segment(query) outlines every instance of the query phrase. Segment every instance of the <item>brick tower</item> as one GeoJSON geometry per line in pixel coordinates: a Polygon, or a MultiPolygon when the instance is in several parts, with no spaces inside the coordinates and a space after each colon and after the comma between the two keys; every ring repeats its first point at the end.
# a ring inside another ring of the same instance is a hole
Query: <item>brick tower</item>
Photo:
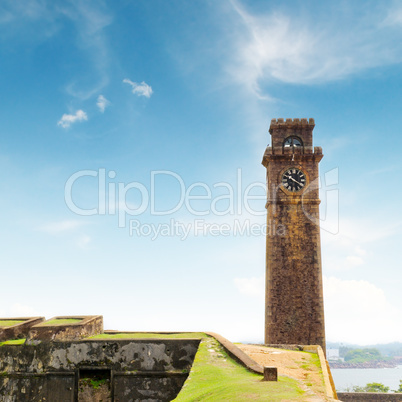
{"type": "Polygon", "coordinates": [[[325,336],[321,260],[319,216],[318,165],[323,156],[321,147],[313,147],[312,135],[315,124],[313,119],[279,119],[271,120],[270,130],[272,146],[266,148],[262,163],[267,169],[268,194],[267,199],[267,227],[277,229],[267,231],[266,246],[266,281],[265,344],[303,344],[308,345],[317,344],[322,346],[325,353],[325,336]]]}

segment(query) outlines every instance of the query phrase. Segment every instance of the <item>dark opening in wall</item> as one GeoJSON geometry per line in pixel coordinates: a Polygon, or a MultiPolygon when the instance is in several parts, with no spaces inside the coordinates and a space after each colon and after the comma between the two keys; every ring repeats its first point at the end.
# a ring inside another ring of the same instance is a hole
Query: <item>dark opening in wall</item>
{"type": "Polygon", "coordinates": [[[92,368],[80,368],[78,372],[78,402],[112,401],[112,385],[111,370],[102,368],[90,367],[92,368]]]}

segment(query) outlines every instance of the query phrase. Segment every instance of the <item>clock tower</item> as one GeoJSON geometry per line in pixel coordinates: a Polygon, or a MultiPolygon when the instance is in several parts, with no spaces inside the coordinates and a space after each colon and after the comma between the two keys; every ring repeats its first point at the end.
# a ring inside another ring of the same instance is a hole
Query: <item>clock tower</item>
{"type": "Polygon", "coordinates": [[[266,244],[266,292],[265,315],[265,344],[280,344],[321,345],[325,351],[325,336],[322,279],[319,216],[319,176],[318,165],[323,156],[321,147],[313,147],[313,139],[314,119],[279,119],[272,119],[269,131],[271,135],[271,145],[266,148],[262,163],[267,168],[267,227],[277,229],[267,231],[266,244]]]}

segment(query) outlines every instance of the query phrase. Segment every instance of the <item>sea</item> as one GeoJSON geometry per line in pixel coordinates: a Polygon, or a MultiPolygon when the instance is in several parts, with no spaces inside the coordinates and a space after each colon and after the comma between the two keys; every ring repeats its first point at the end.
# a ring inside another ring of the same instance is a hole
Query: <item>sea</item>
{"type": "Polygon", "coordinates": [[[359,369],[330,369],[335,383],[335,387],[337,391],[346,391],[347,386],[351,389],[353,385],[364,386],[368,383],[374,382],[383,384],[386,386],[390,387],[390,391],[399,389],[399,384],[402,379],[402,364],[394,368],[359,369]]]}

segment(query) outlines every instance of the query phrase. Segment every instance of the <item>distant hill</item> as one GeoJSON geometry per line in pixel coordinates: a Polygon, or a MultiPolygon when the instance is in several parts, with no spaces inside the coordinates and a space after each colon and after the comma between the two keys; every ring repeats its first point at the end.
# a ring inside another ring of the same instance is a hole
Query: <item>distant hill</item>
{"type": "Polygon", "coordinates": [[[327,342],[327,348],[331,348],[338,349],[342,348],[349,349],[361,349],[374,348],[381,352],[383,356],[395,357],[396,356],[402,356],[402,342],[396,342],[385,344],[363,345],[343,343],[344,342],[327,342]]]}

